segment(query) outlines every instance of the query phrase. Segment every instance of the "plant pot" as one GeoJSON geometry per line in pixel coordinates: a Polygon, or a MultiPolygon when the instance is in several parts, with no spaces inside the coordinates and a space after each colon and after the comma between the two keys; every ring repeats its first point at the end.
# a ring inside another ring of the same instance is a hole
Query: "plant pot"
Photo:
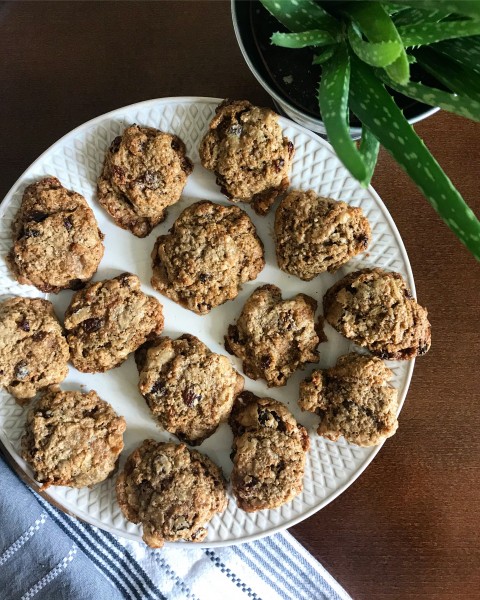
{"type": "MultiPolygon", "coordinates": [[[[258,0],[231,0],[232,19],[237,41],[247,64],[257,80],[273,99],[278,109],[295,122],[327,138],[326,131],[318,112],[318,103],[316,97],[317,86],[321,73],[321,66],[311,65],[314,52],[309,48],[293,50],[270,45],[270,36],[275,31],[284,29],[281,25],[263,6],[258,0]]],[[[395,99],[411,125],[430,116],[439,110],[410,99],[400,94],[393,93],[395,99]]],[[[353,139],[359,138],[361,134],[360,124],[353,115],[350,121],[350,132],[353,139]]]]}

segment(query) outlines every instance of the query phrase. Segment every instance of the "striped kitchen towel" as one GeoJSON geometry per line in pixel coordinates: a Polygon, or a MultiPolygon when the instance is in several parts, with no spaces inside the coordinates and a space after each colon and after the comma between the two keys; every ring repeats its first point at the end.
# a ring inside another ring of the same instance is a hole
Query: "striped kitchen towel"
{"type": "Polygon", "coordinates": [[[0,458],[0,599],[5,600],[115,600],[119,599],[226,600],[349,600],[349,596],[321,565],[288,533],[278,534],[254,542],[224,548],[204,549],[195,545],[175,545],[154,551],[143,544],[123,539],[72,518],[59,511],[25,485],[0,458]]]}

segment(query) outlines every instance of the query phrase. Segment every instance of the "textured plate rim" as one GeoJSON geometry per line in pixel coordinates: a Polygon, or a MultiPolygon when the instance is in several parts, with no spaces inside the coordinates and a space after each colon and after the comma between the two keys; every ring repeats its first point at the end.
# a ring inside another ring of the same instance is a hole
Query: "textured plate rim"
{"type": "MultiPolygon", "coordinates": [[[[83,123],[68,132],[52,144],[33,161],[22,173],[7,192],[0,204],[0,219],[4,216],[15,191],[27,173],[42,161],[47,154],[53,151],[72,135],[82,130],[115,116],[120,112],[140,108],[144,109],[158,105],[187,103],[192,104],[200,103],[216,105],[225,99],[221,98],[193,96],[174,96],[141,101],[106,112],[83,123]]],[[[340,486],[318,504],[301,514],[264,532],[247,535],[237,540],[230,540],[201,543],[190,542],[197,547],[204,548],[222,547],[251,542],[287,529],[307,519],[328,505],[354,483],[371,463],[383,446],[385,441],[373,449],[362,465],[340,486]]],[[[416,288],[410,263],[403,240],[393,219],[384,203],[373,187],[369,185],[367,189],[392,231],[400,254],[404,262],[408,282],[414,296],[416,296],[416,288]]],[[[51,504],[65,513],[120,537],[136,541],[141,541],[138,535],[117,529],[87,514],[83,515],[73,512],[46,494],[40,495],[51,504]]],[[[16,453],[11,452],[11,444],[3,428],[0,428],[0,448],[9,464],[26,484],[39,494],[39,486],[24,470],[17,460],[16,453]]],[[[281,115],[279,121],[283,128],[289,126],[308,136],[313,136],[315,140],[336,156],[335,152],[330,144],[314,132],[281,115]]],[[[409,390],[415,363],[415,358],[409,362],[406,374],[404,390],[399,402],[397,416],[401,411],[409,390]]],[[[175,545],[175,542],[166,542],[165,546],[175,545]]]]}

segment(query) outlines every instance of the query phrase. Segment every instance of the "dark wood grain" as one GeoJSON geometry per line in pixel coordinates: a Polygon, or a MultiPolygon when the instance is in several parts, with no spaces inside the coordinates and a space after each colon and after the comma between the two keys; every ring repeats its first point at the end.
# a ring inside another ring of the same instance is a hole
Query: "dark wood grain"
{"type": "MultiPolygon", "coordinates": [[[[292,532],[358,600],[385,599],[478,599],[480,586],[480,507],[479,480],[480,471],[479,266],[438,218],[413,185],[389,157],[382,153],[373,184],[387,205],[403,237],[413,267],[419,300],[428,307],[433,329],[432,352],[418,360],[397,435],[387,442],[373,463],[352,487],[319,513],[293,528],[292,532]]],[[[53,2],[0,3],[0,119],[2,142],[0,149],[0,198],[43,150],[74,127],[102,113],[127,104],[155,97],[189,95],[247,98],[256,103],[272,104],[269,98],[250,73],[235,42],[228,2],[53,2]]],[[[479,215],[480,211],[480,126],[442,112],[416,127],[452,179],[479,215]]]]}

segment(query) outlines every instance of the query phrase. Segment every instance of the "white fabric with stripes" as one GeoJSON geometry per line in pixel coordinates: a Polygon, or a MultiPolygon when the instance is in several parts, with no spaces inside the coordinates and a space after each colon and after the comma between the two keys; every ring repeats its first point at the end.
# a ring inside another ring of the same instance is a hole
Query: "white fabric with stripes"
{"type": "Polygon", "coordinates": [[[124,582],[128,583],[131,590],[123,591],[123,596],[129,598],[146,598],[176,600],[214,600],[218,599],[239,600],[290,600],[295,599],[310,600],[351,600],[349,596],[330,574],[287,532],[242,545],[215,549],[204,549],[195,545],[170,545],[161,550],[151,550],[143,544],[115,537],[94,527],[88,526],[57,511],[40,499],[46,512],[55,511],[56,519],[60,519],[64,528],[80,547],[87,545],[103,574],[118,588],[120,573],[124,582]],[[123,568],[127,557],[130,569],[123,568]]]}
{"type": "MultiPolygon", "coordinates": [[[[251,543],[216,549],[205,549],[195,545],[172,544],[160,550],[152,550],[143,544],[119,538],[63,514],[33,492],[24,488],[26,493],[35,497],[43,512],[0,556],[0,566],[20,555],[19,551],[28,553],[29,543],[47,521],[58,526],[58,535],[67,536],[65,547],[71,549],[59,562],[23,593],[21,600],[50,600],[49,583],[67,581],[69,568],[78,552],[82,552],[90,561],[92,569],[96,568],[105,578],[105,585],[111,584],[113,597],[132,599],[171,600],[351,600],[349,596],[318,562],[288,533],[274,535],[251,543]]],[[[91,590],[91,596],[82,594],[82,598],[97,599],[95,590],[91,590]]],[[[81,577],[88,587],[89,575],[82,572],[81,577]]]]}

